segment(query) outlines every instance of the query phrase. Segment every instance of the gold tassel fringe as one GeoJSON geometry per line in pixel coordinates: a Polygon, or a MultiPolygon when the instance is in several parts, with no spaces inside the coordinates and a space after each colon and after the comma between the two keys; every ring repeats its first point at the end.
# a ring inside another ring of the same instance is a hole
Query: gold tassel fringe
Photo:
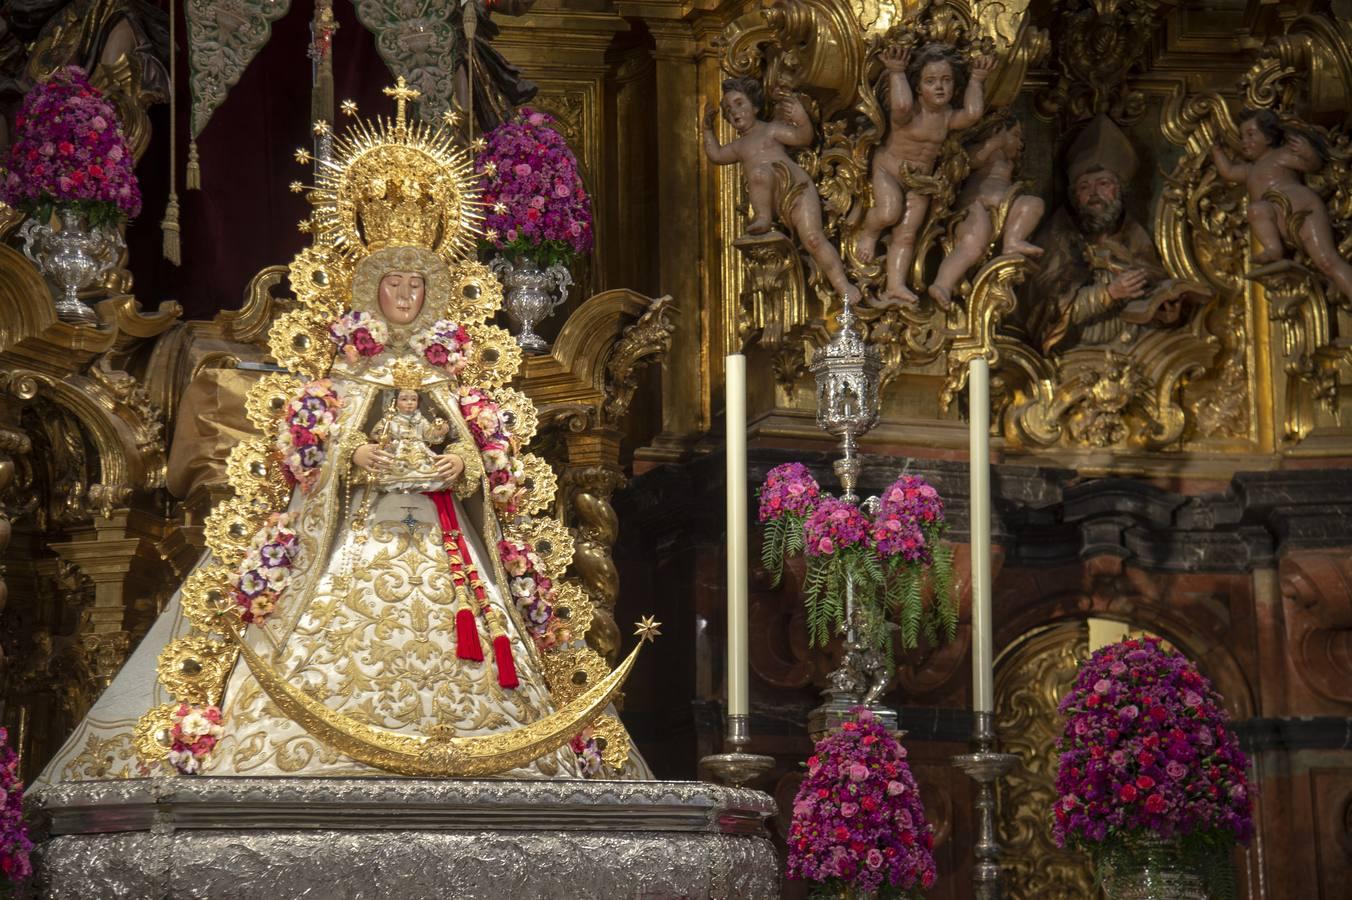
{"type": "Polygon", "coordinates": [[[181,252],[178,197],[175,193],[170,193],[165,216],[161,223],[163,234],[163,257],[175,266],[181,265],[181,252]]]}
{"type": "Polygon", "coordinates": [[[197,143],[193,138],[189,145],[188,161],[186,168],[186,190],[201,190],[201,171],[197,143]]]}

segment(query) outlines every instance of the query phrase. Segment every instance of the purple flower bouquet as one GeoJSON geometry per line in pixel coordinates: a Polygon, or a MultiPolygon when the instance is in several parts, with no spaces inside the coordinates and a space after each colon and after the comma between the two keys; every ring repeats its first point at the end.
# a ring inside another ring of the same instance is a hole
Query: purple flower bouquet
{"type": "Polygon", "coordinates": [[[876,896],[886,898],[919,898],[921,889],[930,887],[936,878],[932,830],[926,820],[917,787],[906,760],[906,751],[865,707],[857,707],[855,721],[845,722],[840,729],[818,742],[808,762],[808,773],[796,796],[788,839],[788,877],[819,883],[812,896],[837,898],[843,896],[876,896]]]}
{"type": "Polygon", "coordinates": [[[491,172],[484,177],[482,197],[489,211],[484,224],[490,236],[488,246],[521,260],[529,260],[543,268],[556,264],[568,264],[574,257],[591,251],[593,240],[593,224],[590,200],[580,176],[577,161],[562,135],[549,125],[555,120],[547,114],[523,107],[515,117],[502,123],[486,134],[486,146],[477,159],[479,171],[491,172]]]}
{"type": "Polygon", "coordinates": [[[821,498],[820,486],[803,463],[785,463],[771,469],[759,492],[759,520],[766,528],[762,549],[762,564],[773,576],[773,584],[777,586],[782,578],[783,564],[786,557],[803,553],[803,524],[821,498]]]}
{"type": "Polygon", "coordinates": [[[1244,757],[1217,692],[1188,659],[1163,647],[1157,638],[1128,640],[1099,649],[1081,668],[1074,685],[1059,706],[1067,725],[1057,745],[1060,755],[1056,784],[1059,797],[1054,808],[1053,837],[1059,847],[1068,843],[1091,852],[1097,867],[1131,865],[1143,838],[1178,844],[1185,869],[1201,873],[1215,896],[1233,895],[1233,879],[1227,852],[1236,842],[1247,843],[1253,833],[1244,757]]]}
{"type": "Polygon", "coordinates": [[[15,882],[28,878],[31,874],[30,853],[33,847],[23,819],[23,805],[24,787],[19,778],[17,754],[7,744],[7,730],[0,726],[0,808],[0,882],[8,881],[15,882]]]}
{"type": "Polygon", "coordinates": [[[946,527],[942,499],[932,486],[921,477],[904,475],[886,489],[871,520],[857,507],[823,494],[807,467],[800,463],[787,463],[772,468],[760,490],[759,520],[765,525],[761,562],[777,584],[781,581],[785,558],[805,554],[807,570],[803,588],[811,644],[825,644],[844,622],[846,583],[852,581],[863,637],[867,643],[891,653],[892,621],[898,625],[903,648],[916,648],[922,631],[933,646],[955,637],[959,611],[952,593],[952,553],[942,539],[946,527]]]}
{"type": "Polygon", "coordinates": [[[56,208],[74,209],[86,217],[91,228],[136,216],[141,209],[141,196],[133,169],[134,161],[121,130],[114,107],[89,82],[83,69],[67,66],[29,92],[16,119],[16,132],[4,178],[0,183],[0,200],[44,222],[56,208]]]}

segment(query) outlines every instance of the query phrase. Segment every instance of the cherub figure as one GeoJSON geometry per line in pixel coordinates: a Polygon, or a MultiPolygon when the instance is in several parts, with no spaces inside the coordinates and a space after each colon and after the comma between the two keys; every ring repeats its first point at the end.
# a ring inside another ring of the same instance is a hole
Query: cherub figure
{"type": "Polygon", "coordinates": [[[779,115],[774,122],[759,118],[765,104],[762,84],[751,78],[729,78],[722,83],[721,113],[739,135],[726,145],[720,144],[714,132],[715,111],[705,106],[703,117],[704,147],[709,160],[718,165],[740,163],[748,187],[753,215],[746,232],[753,235],[769,233],[776,213],[787,200],[788,209],[781,212],[803,246],[837,294],[857,302],[860,292],[849,280],[839,253],[827,238],[822,223],[820,196],[809,175],[788,155],[786,148],[810,145],[815,133],[802,103],[787,90],[776,94],[779,115]]]}
{"type": "Polygon", "coordinates": [[[449,431],[449,424],[441,418],[429,421],[420,410],[420,395],[416,390],[400,389],[384,415],[371,432],[370,438],[377,447],[373,455],[381,465],[375,477],[375,483],[387,492],[440,490],[445,487],[445,467],[440,465],[438,456],[431,447],[444,441],[449,431]]]}
{"type": "MultiPolygon", "coordinates": [[[[1248,220],[1253,234],[1263,246],[1253,257],[1256,263],[1277,264],[1285,259],[1284,235],[1290,245],[1303,249],[1317,269],[1328,278],[1342,295],[1352,302],[1352,264],[1341,257],[1326,206],[1318,194],[1304,183],[1303,176],[1317,172],[1328,162],[1327,148],[1318,134],[1283,125],[1275,113],[1266,109],[1249,109],[1239,116],[1240,150],[1246,162],[1235,163],[1220,145],[1212,147],[1212,156],[1220,176],[1230,183],[1244,183],[1248,193],[1248,220]]],[[[1269,270],[1266,265],[1254,272],[1262,275],[1269,270]]]]}
{"type": "Polygon", "coordinates": [[[1009,113],[1002,111],[989,117],[963,141],[974,170],[965,182],[955,206],[966,213],[956,228],[953,250],[944,257],[928,293],[942,309],[951,307],[952,292],[963,276],[983,258],[995,234],[995,220],[1002,206],[1007,206],[1003,229],[1002,253],[1040,257],[1043,249],[1027,241],[1045,213],[1045,202],[1039,197],[1020,194],[1022,186],[1013,180],[1024,148],[1022,124],[1009,113]]]}
{"type": "Polygon", "coordinates": [[[884,143],[875,152],[872,164],[873,204],[864,219],[857,237],[855,257],[863,262],[872,262],[882,230],[894,225],[886,258],[886,282],[880,305],[913,305],[919,300],[906,283],[906,275],[914,258],[916,240],[929,208],[930,198],[942,192],[943,182],[932,174],[941,148],[949,133],[975,125],[985,110],[984,83],[994,67],[994,58],[983,56],[974,61],[969,75],[953,46],[931,42],[913,56],[909,48],[896,45],[886,48],[880,56],[888,75],[890,129],[884,143]],[[960,108],[953,104],[965,78],[960,108]]]}

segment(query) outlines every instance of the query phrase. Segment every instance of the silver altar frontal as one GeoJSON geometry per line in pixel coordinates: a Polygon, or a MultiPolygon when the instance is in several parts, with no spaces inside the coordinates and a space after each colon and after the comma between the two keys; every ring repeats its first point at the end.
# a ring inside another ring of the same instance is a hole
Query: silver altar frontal
{"type": "Polygon", "coordinates": [[[434,780],[399,778],[200,778],[91,780],[52,786],[31,799],[30,812],[50,834],[38,857],[39,896],[55,898],[202,898],[370,898],[496,900],[511,898],[767,898],[779,896],[779,867],[764,823],[775,805],[764,793],[694,782],[620,781],[434,780]]]}

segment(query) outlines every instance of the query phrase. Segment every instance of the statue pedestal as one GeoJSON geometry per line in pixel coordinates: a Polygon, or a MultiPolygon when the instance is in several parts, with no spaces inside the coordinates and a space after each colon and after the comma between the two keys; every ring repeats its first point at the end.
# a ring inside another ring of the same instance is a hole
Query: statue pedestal
{"type": "Polygon", "coordinates": [[[775,811],[772,799],[763,793],[696,782],[613,782],[573,781],[188,777],[64,783],[31,795],[29,812],[45,838],[36,857],[38,888],[43,897],[229,898],[236,900],[288,897],[507,900],[514,898],[634,897],[655,898],[761,898],[779,895],[779,865],[763,821],[775,811]]]}

